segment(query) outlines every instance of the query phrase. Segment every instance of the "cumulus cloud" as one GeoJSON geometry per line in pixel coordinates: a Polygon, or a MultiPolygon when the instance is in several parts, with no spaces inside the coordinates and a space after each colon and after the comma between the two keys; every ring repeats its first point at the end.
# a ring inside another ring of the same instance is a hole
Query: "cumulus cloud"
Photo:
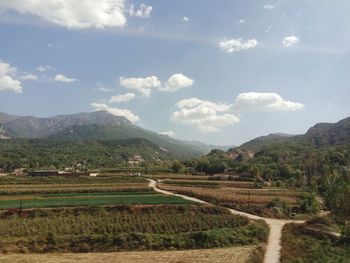
{"type": "Polygon", "coordinates": [[[157,76],[150,76],[148,77],[141,78],[137,78],[131,77],[133,78],[127,78],[121,77],[120,80],[120,84],[121,86],[126,88],[135,90],[142,94],[143,96],[148,97],[151,95],[152,89],[159,88],[161,85],[161,83],[157,76]]]}
{"type": "Polygon", "coordinates": [[[148,6],[143,3],[141,5],[140,3],[139,9],[135,9],[135,7],[132,3],[130,6],[129,10],[129,14],[131,17],[135,17],[146,18],[150,17],[153,8],[151,7],[153,6],[148,6]]]}
{"type": "Polygon", "coordinates": [[[219,43],[219,47],[224,51],[228,53],[237,52],[254,48],[257,46],[258,42],[256,39],[252,39],[247,41],[243,41],[243,40],[239,38],[240,39],[225,39],[220,41],[219,43]]]}
{"type": "Polygon", "coordinates": [[[98,28],[115,27],[123,27],[127,22],[124,14],[125,4],[126,0],[101,0],[97,1],[93,0],[81,0],[77,1],[67,0],[10,0],[12,1],[4,0],[0,0],[0,10],[13,10],[22,14],[29,14],[34,15],[54,24],[74,29],[98,28]]]}
{"type": "Polygon", "coordinates": [[[39,72],[44,72],[53,70],[53,67],[49,65],[46,65],[42,66],[38,66],[37,69],[39,72]]]}
{"type": "Polygon", "coordinates": [[[54,79],[55,81],[60,82],[70,83],[73,82],[78,81],[78,79],[72,78],[67,77],[61,74],[57,74],[54,79]]]}
{"type": "Polygon", "coordinates": [[[282,42],[283,46],[288,47],[290,47],[298,43],[299,42],[300,42],[299,38],[295,36],[287,36],[289,37],[285,37],[282,42]]]}
{"type": "Polygon", "coordinates": [[[172,131],[167,131],[163,132],[159,132],[159,134],[164,135],[171,137],[175,137],[175,133],[172,131]]]}
{"type": "Polygon", "coordinates": [[[27,73],[23,73],[20,77],[20,79],[25,80],[38,80],[39,78],[38,76],[33,74],[27,73]]]}
{"type": "Polygon", "coordinates": [[[125,109],[121,109],[113,107],[108,106],[108,105],[103,103],[99,103],[95,102],[90,104],[96,111],[101,110],[107,111],[108,112],[116,116],[122,116],[126,118],[130,121],[134,123],[138,121],[139,121],[139,117],[131,112],[130,110],[125,109]]]}
{"type": "Polygon", "coordinates": [[[11,66],[11,65],[0,60],[0,91],[4,91],[7,90],[12,91],[16,93],[21,93],[23,89],[23,88],[20,81],[16,79],[17,69],[17,68],[11,66]]]}
{"type": "Polygon", "coordinates": [[[194,125],[202,131],[207,132],[214,132],[219,131],[220,128],[239,122],[239,118],[235,115],[228,112],[232,109],[232,105],[223,103],[216,103],[209,101],[203,100],[196,98],[192,98],[179,101],[176,105],[179,110],[174,112],[171,117],[173,121],[186,124],[194,125]]]}
{"type": "Polygon", "coordinates": [[[124,94],[113,96],[109,99],[109,103],[118,103],[125,102],[135,99],[136,95],[133,93],[128,93],[124,94]]]}
{"type": "Polygon", "coordinates": [[[235,101],[234,106],[234,110],[241,112],[258,112],[267,111],[271,112],[278,111],[294,111],[303,109],[304,105],[300,103],[288,101],[284,100],[281,96],[275,93],[262,93],[251,92],[247,93],[242,93],[238,95],[235,101]]]}
{"type": "Polygon", "coordinates": [[[162,87],[158,88],[162,91],[167,92],[174,92],[184,88],[192,86],[194,81],[190,78],[180,73],[172,75],[164,84],[164,87],[162,87]]]}

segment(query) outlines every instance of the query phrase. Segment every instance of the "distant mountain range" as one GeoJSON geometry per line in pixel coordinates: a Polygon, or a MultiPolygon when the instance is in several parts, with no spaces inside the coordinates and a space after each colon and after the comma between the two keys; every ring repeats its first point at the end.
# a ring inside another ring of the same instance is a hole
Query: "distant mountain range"
{"type": "Polygon", "coordinates": [[[164,152],[167,152],[176,158],[191,158],[209,153],[212,149],[219,148],[221,149],[226,147],[218,147],[197,142],[182,141],[144,129],[133,124],[125,118],[120,116],[115,116],[105,111],[97,111],[89,113],[82,113],[70,115],[60,115],[48,118],[40,118],[32,116],[17,116],[4,113],[0,113],[0,139],[19,139],[40,139],[60,141],[79,140],[117,140],[142,139],[147,140],[164,152]]]}
{"type": "Polygon", "coordinates": [[[248,142],[241,145],[236,149],[242,149],[251,151],[256,152],[267,146],[273,144],[277,144],[285,142],[296,142],[310,144],[316,148],[320,148],[337,145],[350,144],[350,117],[340,121],[336,123],[321,123],[317,124],[308,130],[305,134],[301,135],[294,135],[278,133],[265,136],[258,137],[248,142]]]}

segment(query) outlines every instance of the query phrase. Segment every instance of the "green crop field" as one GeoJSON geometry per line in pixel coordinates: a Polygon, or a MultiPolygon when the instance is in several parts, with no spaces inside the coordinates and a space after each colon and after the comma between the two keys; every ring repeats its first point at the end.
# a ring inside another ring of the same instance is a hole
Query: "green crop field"
{"type": "Polygon", "coordinates": [[[168,204],[191,204],[191,202],[178,197],[162,195],[131,195],[117,195],[113,196],[109,195],[103,195],[99,196],[93,195],[60,197],[39,198],[19,200],[0,200],[0,209],[23,208],[23,209],[32,208],[59,207],[91,206],[112,205],[145,205],[168,204]]]}

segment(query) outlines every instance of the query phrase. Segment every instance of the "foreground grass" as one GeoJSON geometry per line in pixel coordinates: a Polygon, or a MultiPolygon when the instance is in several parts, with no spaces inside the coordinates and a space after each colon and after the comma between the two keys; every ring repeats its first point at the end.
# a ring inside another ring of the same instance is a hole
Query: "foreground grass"
{"type": "Polygon", "coordinates": [[[228,262],[243,263],[249,262],[249,257],[253,252],[254,254],[255,246],[242,246],[238,247],[233,247],[221,249],[207,249],[182,251],[142,252],[128,252],[106,253],[87,253],[81,254],[77,253],[73,254],[27,254],[23,255],[19,254],[3,255],[0,258],[0,263],[68,263],[78,262],[83,263],[92,263],[90,262],[99,263],[113,262],[132,263],[143,263],[147,262],[158,263],[168,263],[172,262],[191,263],[208,263],[219,262],[224,263],[228,262]]]}
{"type": "Polygon", "coordinates": [[[283,230],[282,243],[282,252],[281,250],[282,263],[307,263],[311,262],[324,263],[341,263],[350,262],[350,244],[349,240],[343,239],[332,234],[327,227],[317,224],[310,223],[302,225],[296,225],[290,224],[285,226],[283,230]]]}
{"type": "Polygon", "coordinates": [[[17,199],[13,200],[0,200],[0,209],[5,210],[3,209],[20,208],[24,209],[31,208],[38,208],[61,207],[89,206],[114,205],[135,205],[170,204],[191,204],[192,202],[183,199],[179,197],[174,196],[158,195],[129,195],[131,194],[123,195],[94,195],[84,194],[84,196],[65,196],[41,198],[28,199],[20,200],[17,199]]]}
{"type": "Polygon", "coordinates": [[[248,245],[261,243],[266,241],[268,233],[268,227],[263,222],[251,223],[247,218],[231,214],[224,209],[215,208],[211,206],[187,206],[169,205],[167,206],[128,206],[62,209],[18,211],[10,211],[1,214],[0,223],[0,251],[7,252],[105,252],[132,250],[196,249],[201,248],[213,248],[226,247],[234,245],[248,245]]]}

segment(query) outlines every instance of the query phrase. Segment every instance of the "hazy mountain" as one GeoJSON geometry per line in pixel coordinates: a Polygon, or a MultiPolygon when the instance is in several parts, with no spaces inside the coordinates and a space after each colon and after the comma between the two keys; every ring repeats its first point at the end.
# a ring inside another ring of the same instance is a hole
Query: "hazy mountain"
{"type": "Polygon", "coordinates": [[[350,117],[342,120],[336,123],[321,123],[317,124],[308,130],[306,134],[302,138],[316,147],[323,147],[333,145],[350,144],[350,117]]]}
{"type": "Polygon", "coordinates": [[[264,147],[269,146],[273,144],[277,144],[287,142],[294,142],[310,144],[317,148],[330,146],[335,145],[350,144],[350,117],[340,121],[336,123],[319,123],[314,126],[307,131],[304,135],[292,135],[280,133],[272,134],[265,136],[258,137],[252,140],[241,145],[236,149],[242,149],[251,151],[255,152],[259,151],[264,147]]]}
{"type": "Polygon", "coordinates": [[[228,151],[230,149],[236,147],[234,146],[226,146],[208,145],[198,141],[183,141],[186,143],[192,146],[199,147],[197,148],[201,149],[201,152],[204,152],[206,154],[210,153],[213,150],[217,150],[228,151]]]}
{"type": "Polygon", "coordinates": [[[60,115],[49,118],[41,118],[30,116],[23,117],[4,114],[0,115],[2,122],[2,127],[0,131],[0,136],[2,133],[2,138],[8,137],[15,138],[48,138],[54,140],[124,140],[136,138],[141,138],[146,139],[165,151],[168,151],[174,154],[179,158],[187,158],[201,155],[209,152],[203,143],[201,147],[178,140],[147,130],[141,128],[133,124],[124,117],[116,116],[104,111],[97,111],[90,113],[84,113],[69,115],[60,115]]]}
{"type": "Polygon", "coordinates": [[[84,113],[69,115],[60,115],[49,118],[40,118],[32,116],[28,116],[22,117],[4,114],[0,114],[4,119],[8,118],[6,122],[3,122],[3,126],[7,133],[11,138],[39,138],[46,137],[53,134],[58,132],[68,127],[75,125],[95,124],[102,125],[132,125],[130,121],[123,117],[113,115],[106,112],[100,111],[89,113],[84,113]]]}
{"type": "Polygon", "coordinates": [[[50,136],[47,138],[58,140],[82,140],[80,139],[88,140],[125,140],[135,138],[143,138],[155,144],[161,149],[172,153],[181,158],[187,158],[197,156],[204,154],[200,148],[186,144],[186,143],[174,139],[151,131],[146,130],[134,125],[104,125],[90,124],[88,125],[72,126],[50,136]]]}
{"type": "Polygon", "coordinates": [[[13,115],[12,115],[4,113],[1,113],[0,111],[0,125],[3,124],[4,124],[10,121],[14,120],[21,117],[13,115]]]}
{"type": "Polygon", "coordinates": [[[276,133],[274,134],[270,134],[266,136],[261,136],[249,141],[245,143],[238,147],[241,149],[252,151],[256,152],[261,150],[264,147],[277,143],[286,142],[295,140],[296,136],[294,135],[280,133],[276,133]]]}

